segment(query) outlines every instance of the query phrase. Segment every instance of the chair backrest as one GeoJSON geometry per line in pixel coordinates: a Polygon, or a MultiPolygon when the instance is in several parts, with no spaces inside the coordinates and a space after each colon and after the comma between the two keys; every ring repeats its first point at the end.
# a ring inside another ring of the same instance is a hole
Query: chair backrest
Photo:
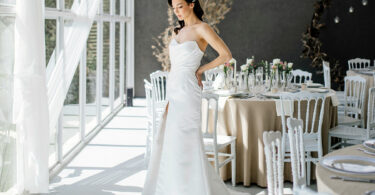
{"type": "Polygon", "coordinates": [[[158,70],[158,71],[151,73],[150,76],[153,92],[153,100],[156,102],[160,102],[166,100],[166,85],[168,76],[168,72],[158,70]]]}
{"type": "Polygon", "coordinates": [[[349,70],[354,69],[358,69],[369,68],[370,66],[370,60],[368,59],[354,58],[356,59],[352,59],[348,60],[348,66],[349,70]]]}
{"type": "Polygon", "coordinates": [[[202,99],[207,101],[207,105],[202,108],[204,109],[203,113],[206,113],[205,127],[203,137],[211,137],[215,139],[213,140],[216,140],[217,134],[217,128],[218,110],[218,106],[219,96],[216,94],[205,92],[203,92],[202,95],[202,99]],[[213,120],[214,118],[214,123],[213,127],[212,132],[209,132],[209,120],[210,107],[211,109],[213,108],[214,110],[213,115],[214,113],[213,120]],[[212,101],[214,101],[214,104],[211,104],[212,101]]]}
{"type": "Polygon", "coordinates": [[[325,61],[323,61],[323,67],[324,77],[324,81],[325,87],[330,89],[331,87],[331,83],[330,70],[330,66],[329,62],[325,61]]]}
{"type": "Polygon", "coordinates": [[[369,140],[370,136],[370,131],[374,132],[375,130],[375,87],[369,89],[368,104],[367,124],[367,137],[369,140]]]}
{"type": "Polygon", "coordinates": [[[293,181],[293,188],[300,188],[306,185],[306,179],[305,158],[305,153],[303,139],[303,135],[302,131],[303,125],[303,121],[299,119],[292,118],[288,118],[287,120],[288,132],[290,148],[291,158],[292,169],[293,181]]]}
{"type": "Polygon", "coordinates": [[[363,111],[366,87],[366,79],[362,77],[358,76],[346,76],[344,80],[345,80],[345,87],[344,91],[345,101],[345,105],[344,111],[345,115],[350,115],[350,116],[354,115],[354,118],[359,118],[359,114],[363,119],[363,111]]]}
{"type": "Polygon", "coordinates": [[[293,76],[293,83],[297,83],[302,84],[300,83],[305,83],[310,80],[312,79],[312,74],[306,71],[303,71],[299,69],[295,70],[292,70],[291,72],[293,76]]]}
{"type": "Polygon", "coordinates": [[[267,181],[268,195],[283,195],[284,170],[283,154],[281,146],[281,132],[277,131],[269,131],[263,133],[264,150],[266,159],[267,181]]]}
{"type": "Polygon", "coordinates": [[[145,94],[146,98],[146,107],[148,116],[151,116],[152,114],[152,85],[148,80],[144,79],[145,94]]]}
{"type": "MultiPolygon", "coordinates": [[[[321,142],[321,134],[324,112],[324,108],[326,99],[326,95],[321,93],[312,93],[305,91],[296,93],[284,93],[280,95],[280,100],[276,100],[283,102],[285,101],[294,102],[289,104],[291,106],[293,105],[293,108],[288,108],[292,110],[296,110],[294,104],[297,103],[297,115],[294,111],[294,116],[298,119],[302,119],[304,127],[303,128],[303,134],[307,136],[315,136],[321,142]]],[[[285,112],[284,103],[281,103],[281,113],[282,125],[283,137],[282,142],[283,149],[285,149],[285,140],[287,139],[286,132],[286,119],[285,112]]],[[[322,148],[321,144],[318,149],[319,156],[322,156],[322,148]]]]}
{"type": "Polygon", "coordinates": [[[215,161],[215,167],[217,172],[219,171],[219,167],[217,163],[219,162],[218,153],[219,151],[217,143],[217,129],[218,111],[218,107],[219,95],[210,93],[204,92],[202,94],[202,100],[206,100],[207,104],[202,108],[204,109],[203,113],[206,113],[205,122],[205,127],[203,135],[204,138],[212,138],[213,140],[213,149],[215,161]],[[213,108],[214,110],[213,115],[214,113],[213,120],[213,127],[212,132],[209,132],[209,114],[212,113],[209,108],[213,108]],[[214,100],[214,104],[209,103],[214,100]]]}

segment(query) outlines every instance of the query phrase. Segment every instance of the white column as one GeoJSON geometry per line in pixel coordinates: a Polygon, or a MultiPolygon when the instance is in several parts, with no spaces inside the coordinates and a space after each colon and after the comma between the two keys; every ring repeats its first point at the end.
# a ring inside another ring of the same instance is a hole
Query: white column
{"type": "MultiPolygon", "coordinates": [[[[125,84],[125,63],[124,59],[125,55],[125,22],[121,21],[120,24],[120,74],[120,96],[121,104],[125,103],[124,102],[124,90],[126,85],[125,84]]],[[[121,16],[125,16],[125,0],[120,0],[120,14],[121,16]]]]}
{"type": "Polygon", "coordinates": [[[126,62],[126,72],[127,70],[126,79],[126,84],[127,89],[132,89],[133,93],[132,93],[134,97],[134,76],[135,78],[134,71],[134,0],[127,0],[127,5],[126,9],[127,13],[127,16],[130,17],[130,22],[127,23],[126,34],[126,62]]]}

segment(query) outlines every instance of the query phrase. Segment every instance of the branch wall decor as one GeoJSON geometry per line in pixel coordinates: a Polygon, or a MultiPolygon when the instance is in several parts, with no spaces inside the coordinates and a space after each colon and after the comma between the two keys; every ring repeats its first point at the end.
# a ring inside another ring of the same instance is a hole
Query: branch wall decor
{"type": "Polygon", "coordinates": [[[337,84],[337,89],[341,90],[344,84],[345,71],[338,60],[328,56],[326,53],[321,50],[322,44],[319,38],[321,28],[325,27],[325,24],[320,22],[322,16],[325,10],[327,10],[330,5],[332,0],[317,0],[314,4],[314,11],[312,19],[310,25],[302,36],[302,41],[304,49],[302,53],[301,58],[307,58],[312,59],[311,66],[317,69],[316,73],[321,74],[323,73],[322,68],[322,61],[325,60],[330,62],[331,76],[332,80],[330,81],[337,84]]]}

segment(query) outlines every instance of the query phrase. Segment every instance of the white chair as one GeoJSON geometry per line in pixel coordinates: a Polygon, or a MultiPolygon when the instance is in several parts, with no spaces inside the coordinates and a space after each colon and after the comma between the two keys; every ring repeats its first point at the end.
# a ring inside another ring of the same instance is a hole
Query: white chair
{"type": "Polygon", "coordinates": [[[338,118],[338,124],[341,125],[355,126],[362,125],[363,128],[364,126],[363,111],[364,111],[363,107],[365,95],[366,85],[366,79],[362,77],[358,76],[348,76],[343,80],[345,80],[345,84],[344,95],[345,96],[344,103],[344,115],[339,115],[338,118]]]}
{"type": "MultiPolygon", "coordinates": [[[[331,89],[331,84],[330,69],[330,65],[328,61],[323,61],[323,66],[324,78],[324,82],[325,88],[331,89]]],[[[339,101],[338,109],[338,113],[343,115],[344,111],[344,101],[345,97],[344,95],[344,91],[335,91],[337,97],[339,101]]]]}
{"type": "Polygon", "coordinates": [[[203,135],[203,139],[205,150],[207,155],[213,155],[213,157],[208,159],[209,161],[213,161],[215,166],[215,170],[219,175],[219,169],[226,164],[231,162],[232,174],[232,185],[235,186],[236,184],[236,136],[231,136],[217,135],[217,128],[218,108],[218,104],[219,96],[215,94],[203,92],[201,98],[207,101],[207,106],[204,107],[206,115],[206,121],[205,119],[206,124],[203,135]],[[214,106],[214,115],[213,117],[214,121],[212,132],[209,132],[208,124],[209,122],[210,104],[210,100],[212,100],[215,102],[214,106]],[[219,151],[225,148],[230,145],[230,153],[221,152],[219,151]],[[226,159],[220,163],[219,157],[225,157],[226,159]]]}
{"type": "Polygon", "coordinates": [[[293,82],[294,84],[299,83],[299,84],[303,83],[307,83],[306,82],[311,80],[312,78],[312,74],[306,71],[303,71],[299,69],[295,70],[292,70],[291,72],[293,76],[293,82]],[[297,81],[298,79],[298,83],[297,81]]]}
{"type": "MultiPolygon", "coordinates": [[[[323,155],[322,142],[322,138],[321,134],[324,112],[324,107],[326,99],[326,95],[319,93],[312,93],[303,91],[298,93],[287,93],[281,94],[280,99],[281,111],[282,127],[283,137],[282,142],[283,150],[285,154],[284,157],[289,157],[290,155],[289,139],[286,133],[286,118],[285,113],[284,102],[290,102],[289,105],[292,106],[288,109],[293,110],[292,105],[297,101],[297,119],[302,119],[304,126],[303,134],[304,142],[304,149],[306,153],[305,159],[307,163],[307,185],[310,185],[311,173],[311,162],[317,163],[321,159],[323,155]],[[319,156],[315,157],[311,156],[311,152],[317,152],[319,156]],[[302,113],[306,114],[303,118],[302,113]],[[303,108],[301,104],[304,104],[303,108]],[[310,108],[312,109],[310,112],[310,108]]],[[[285,158],[284,161],[286,162],[290,162],[291,158],[285,158]]]]}
{"type": "Polygon", "coordinates": [[[281,132],[277,131],[269,131],[263,133],[264,150],[266,159],[267,182],[268,194],[271,195],[283,195],[284,171],[283,154],[281,146],[281,138],[282,140],[281,132]]]}
{"type": "Polygon", "coordinates": [[[156,102],[162,101],[166,99],[166,84],[168,76],[168,72],[158,70],[150,74],[151,84],[152,82],[154,97],[152,98],[156,100],[156,102]]]}
{"type": "Polygon", "coordinates": [[[303,135],[302,131],[303,125],[303,121],[298,119],[292,118],[288,118],[287,121],[288,131],[288,135],[290,147],[291,161],[292,168],[293,182],[293,189],[300,188],[306,186],[306,175],[305,162],[306,164],[305,157],[305,153],[303,141],[303,135]]]}
{"type": "Polygon", "coordinates": [[[339,125],[333,128],[329,131],[328,142],[329,151],[339,146],[343,146],[346,142],[346,140],[353,140],[364,141],[375,137],[375,88],[369,88],[368,104],[367,125],[367,129],[340,125],[339,125]],[[336,143],[335,145],[331,146],[331,139],[332,137],[339,138],[341,138],[341,142],[336,143]]]}
{"type": "Polygon", "coordinates": [[[329,62],[325,61],[323,61],[323,65],[324,79],[324,83],[326,88],[331,89],[331,83],[330,70],[330,66],[329,62]]]}
{"type": "Polygon", "coordinates": [[[368,59],[355,58],[355,59],[348,60],[348,66],[349,70],[356,69],[362,69],[369,68],[370,66],[370,60],[368,59]]]}
{"type": "MultiPolygon", "coordinates": [[[[152,115],[153,121],[152,119],[153,130],[155,131],[157,130],[162,118],[163,111],[167,104],[168,103],[166,99],[166,89],[168,74],[168,72],[161,71],[157,71],[152,73],[151,72],[150,76],[152,87],[152,102],[153,108],[152,115]]],[[[153,132],[153,136],[155,136],[157,132],[153,132]]]]}
{"type": "Polygon", "coordinates": [[[151,149],[153,137],[154,132],[153,131],[153,124],[152,126],[153,118],[153,106],[152,101],[153,103],[152,96],[152,85],[148,80],[144,79],[144,83],[146,100],[146,107],[147,113],[146,111],[147,123],[147,130],[146,143],[146,147],[145,158],[147,162],[149,158],[151,153],[151,149]]]}

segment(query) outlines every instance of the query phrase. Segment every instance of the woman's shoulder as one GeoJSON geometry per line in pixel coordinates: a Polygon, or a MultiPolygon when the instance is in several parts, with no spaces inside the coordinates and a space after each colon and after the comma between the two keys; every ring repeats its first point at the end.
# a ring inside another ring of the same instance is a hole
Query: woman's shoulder
{"type": "Polygon", "coordinates": [[[196,28],[196,32],[202,35],[205,34],[211,34],[209,33],[214,32],[214,30],[208,23],[204,22],[201,23],[197,25],[200,25],[196,28]]]}
{"type": "Polygon", "coordinates": [[[211,26],[207,23],[206,22],[202,22],[198,24],[197,25],[196,30],[202,32],[207,32],[208,30],[212,30],[211,26]]]}
{"type": "Polygon", "coordinates": [[[202,29],[207,28],[211,28],[209,24],[205,22],[200,22],[202,23],[197,24],[197,28],[204,28],[202,29]]]}

